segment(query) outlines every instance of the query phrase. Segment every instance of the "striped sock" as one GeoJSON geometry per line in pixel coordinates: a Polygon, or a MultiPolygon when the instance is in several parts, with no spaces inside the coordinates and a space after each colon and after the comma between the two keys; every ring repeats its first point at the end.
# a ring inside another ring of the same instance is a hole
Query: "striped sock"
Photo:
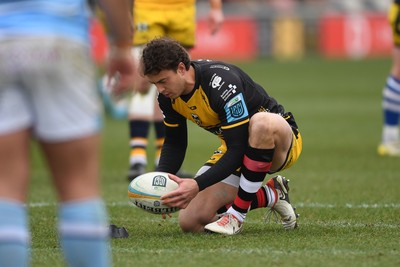
{"type": "Polygon", "coordinates": [[[273,189],[267,185],[263,185],[256,193],[256,195],[251,203],[250,211],[251,210],[259,208],[270,207],[271,207],[275,204],[276,200],[276,191],[275,193],[273,189]]]}
{"type": "Polygon", "coordinates": [[[91,200],[63,203],[60,205],[59,214],[59,226],[60,240],[66,260],[69,266],[78,266],[101,267],[110,266],[111,260],[111,254],[109,250],[109,234],[107,214],[104,204],[100,199],[91,199],[91,200]]]}
{"type": "Polygon", "coordinates": [[[30,257],[29,253],[30,239],[28,228],[28,222],[26,210],[23,204],[7,200],[0,200],[0,266],[15,267],[28,266],[30,257]]]}
{"type": "Polygon", "coordinates": [[[147,153],[148,135],[150,124],[148,121],[133,120],[129,121],[130,131],[130,166],[134,165],[135,163],[139,163],[145,165],[147,164],[147,153]]]}
{"type": "Polygon", "coordinates": [[[274,152],[274,149],[258,149],[249,147],[246,151],[241,169],[241,175],[239,185],[238,193],[232,205],[228,210],[228,213],[231,213],[241,221],[245,221],[244,220],[253,200],[256,196],[257,191],[262,187],[262,183],[266,174],[270,169],[274,152]]]}
{"type": "Polygon", "coordinates": [[[400,81],[392,76],[389,76],[387,79],[386,84],[383,90],[383,100],[382,104],[383,108],[384,124],[382,136],[382,143],[398,142],[399,138],[399,132],[400,110],[400,81]]]}

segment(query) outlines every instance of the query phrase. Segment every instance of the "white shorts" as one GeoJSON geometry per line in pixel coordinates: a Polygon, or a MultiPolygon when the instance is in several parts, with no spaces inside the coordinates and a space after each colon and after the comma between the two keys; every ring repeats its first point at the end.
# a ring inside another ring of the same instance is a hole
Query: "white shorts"
{"type": "MultiPolygon", "coordinates": [[[[223,183],[228,184],[232,186],[237,188],[239,187],[240,177],[236,175],[232,174],[226,178],[221,181],[223,183]]],[[[195,176],[196,177],[207,171],[211,166],[209,166],[203,165],[198,171],[195,176]]]]}
{"type": "MultiPolygon", "coordinates": [[[[129,111],[128,111],[131,116],[148,117],[154,117],[154,107],[157,102],[157,89],[155,85],[151,84],[150,83],[148,93],[143,94],[136,92],[132,95],[132,98],[129,105],[129,111]]],[[[131,49],[132,55],[137,63],[139,62],[143,48],[143,46],[136,46],[131,49]]]]}
{"type": "Polygon", "coordinates": [[[87,46],[67,40],[53,37],[42,37],[40,38],[22,39],[14,38],[0,41],[0,134],[12,133],[24,129],[31,128],[38,139],[51,142],[67,141],[90,135],[98,132],[102,124],[101,120],[102,110],[96,88],[94,67],[87,46]]]}

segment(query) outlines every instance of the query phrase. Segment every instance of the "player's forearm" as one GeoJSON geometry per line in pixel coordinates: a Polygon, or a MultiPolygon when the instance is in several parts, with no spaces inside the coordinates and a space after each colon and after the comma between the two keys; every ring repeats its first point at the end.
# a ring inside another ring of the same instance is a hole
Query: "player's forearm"
{"type": "Polygon", "coordinates": [[[103,10],[107,18],[107,22],[111,31],[112,35],[112,41],[114,46],[121,48],[126,48],[131,46],[133,33],[132,20],[132,16],[130,10],[131,1],[123,0],[97,0],[101,9],[103,10]]]}
{"type": "Polygon", "coordinates": [[[160,160],[156,170],[175,174],[180,168],[184,160],[188,143],[187,130],[186,125],[186,121],[183,121],[181,127],[166,127],[165,138],[160,157],[160,160]]]}
{"type": "Polygon", "coordinates": [[[176,174],[181,167],[182,163],[183,163],[186,152],[186,148],[173,146],[172,145],[164,144],[162,149],[162,153],[160,157],[160,160],[156,168],[156,171],[160,171],[170,173],[176,174]]]}

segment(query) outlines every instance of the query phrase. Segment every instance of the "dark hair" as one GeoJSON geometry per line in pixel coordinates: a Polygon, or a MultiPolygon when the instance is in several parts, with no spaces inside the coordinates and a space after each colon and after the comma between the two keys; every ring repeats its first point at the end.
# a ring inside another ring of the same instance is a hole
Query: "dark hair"
{"type": "Polygon", "coordinates": [[[189,70],[190,64],[190,59],[189,55],[183,46],[182,46],[176,41],[172,39],[165,37],[160,37],[162,38],[157,38],[147,43],[143,50],[141,60],[141,70],[144,76],[150,74],[155,75],[164,70],[170,70],[177,71],[178,66],[181,61],[184,64],[187,70],[189,70]]]}

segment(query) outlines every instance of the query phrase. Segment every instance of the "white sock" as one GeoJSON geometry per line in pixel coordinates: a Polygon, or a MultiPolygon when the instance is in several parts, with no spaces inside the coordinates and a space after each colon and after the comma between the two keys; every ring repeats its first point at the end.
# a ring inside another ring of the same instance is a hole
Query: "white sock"
{"type": "Polygon", "coordinates": [[[227,210],[227,213],[229,213],[235,216],[239,221],[239,222],[243,223],[243,222],[245,219],[247,214],[245,213],[241,213],[237,211],[231,207],[227,210]]]}
{"type": "Polygon", "coordinates": [[[262,187],[265,189],[265,190],[267,197],[268,202],[267,207],[271,208],[272,207],[275,205],[277,199],[276,198],[276,191],[275,193],[274,189],[270,188],[270,187],[266,185],[262,187]]]}
{"type": "Polygon", "coordinates": [[[396,124],[396,126],[388,125],[384,125],[382,135],[382,143],[385,144],[396,142],[400,141],[399,140],[399,128],[396,124]]]}

